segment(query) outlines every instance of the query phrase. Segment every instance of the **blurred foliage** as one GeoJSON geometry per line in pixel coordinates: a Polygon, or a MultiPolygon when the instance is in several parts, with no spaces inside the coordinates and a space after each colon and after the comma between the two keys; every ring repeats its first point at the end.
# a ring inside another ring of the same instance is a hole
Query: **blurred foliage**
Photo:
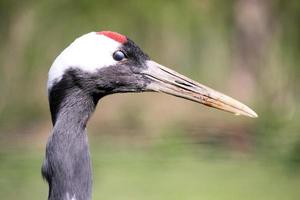
{"type": "MultiPolygon", "coordinates": [[[[299,89],[300,79],[299,55],[300,51],[300,1],[268,0],[264,1],[252,0],[232,0],[228,1],[214,0],[168,0],[164,1],[152,0],[139,1],[91,0],[72,1],[68,0],[34,1],[0,0],[0,171],[1,176],[7,174],[0,182],[0,186],[6,185],[5,191],[0,191],[0,196],[14,194],[11,187],[20,188],[26,182],[31,182],[27,189],[23,187],[24,200],[26,191],[37,187],[40,183],[36,172],[39,168],[45,143],[51,128],[46,89],[47,73],[55,57],[70,43],[77,37],[90,31],[111,30],[125,34],[131,38],[155,60],[212,87],[235,97],[250,105],[259,115],[258,119],[239,118],[190,103],[161,95],[148,94],[111,96],[103,99],[89,126],[89,130],[95,142],[100,135],[110,135],[113,139],[110,149],[135,142],[139,144],[136,151],[129,147],[127,156],[118,151],[109,150],[111,161],[101,153],[103,149],[97,149],[94,154],[101,154],[95,160],[95,180],[102,175],[116,173],[123,168],[120,176],[104,177],[103,182],[95,184],[101,191],[95,193],[95,198],[117,199],[125,196],[140,199],[150,194],[148,186],[155,183],[150,181],[153,175],[167,192],[184,185],[175,182],[183,179],[183,169],[191,178],[186,179],[184,183],[190,181],[190,188],[182,189],[182,198],[195,199],[201,194],[195,190],[202,187],[207,180],[207,191],[200,191],[206,199],[219,199],[218,194],[226,199],[238,199],[232,196],[238,189],[240,197],[251,199],[282,199],[290,194],[289,199],[298,199],[296,186],[300,180],[289,180],[282,171],[275,169],[278,163],[288,166],[289,172],[300,172],[300,93],[299,89]],[[149,146],[155,149],[163,160],[170,158],[165,164],[169,171],[170,177],[163,176],[164,171],[155,166],[158,161],[147,151],[149,146]],[[197,154],[203,159],[227,155],[246,155],[246,161],[233,158],[226,161],[198,160],[197,154]],[[135,173],[134,163],[140,163],[137,170],[145,170],[152,167],[156,169],[152,174],[148,171],[135,173]],[[236,179],[229,183],[225,174],[236,173],[236,179]],[[177,159],[176,155],[187,160],[172,168],[177,159]],[[118,188],[119,193],[111,192],[116,184],[120,187],[128,184],[128,188],[118,188]],[[161,180],[160,176],[170,179],[174,185],[167,186],[168,182],[161,180]],[[239,64],[249,60],[253,61],[244,68],[239,64]],[[133,185],[140,187],[138,193],[132,190],[133,185]],[[24,155],[17,153],[21,144],[24,155]],[[213,185],[216,184],[226,186],[223,190],[213,185]],[[254,45],[263,43],[261,50],[254,45]],[[252,166],[250,171],[244,170],[248,165],[252,166]],[[251,187],[251,191],[244,192],[246,187],[251,187]],[[205,177],[201,177],[201,170],[205,171],[205,177]],[[142,185],[142,178],[149,180],[142,185]],[[202,180],[193,180],[194,176],[202,180]],[[244,180],[250,180],[249,186],[244,180]],[[41,152],[33,155],[33,151],[41,152]],[[25,179],[18,180],[21,175],[25,179]],[[108,196],[113,194],[121,196],[108,196]],[[11,183],[6,182],[11,178],[11,183]]],[[[171,195],[163,196],[163,190],[153,186],[153,191],[162,199],[175,198],[171,195]]],[[[40,199],[43,195],[37,194],[36,199],[40,199]]]]}
{"type": "MultiPolygon", "coordinates": [[[[249,200],[255,199],[260,200],[279,200],[284,199],[295,200],[299,199],[299,189],[300,180],[298,176],[288,174],[277,162],[262,162],[247,156],[239,157],[239,159],[232,159],[232,155],[214,156],[219,155],[211,149],[194,147],[185,139],[183,144],[181,137],[168,137],[165,141],[158,140],[156,145],[142,149],[133,145],[127,146],[116,146],[114,137],[107,136],[103,138],[92,138],[92,148],[94,185],[93,192],[93,199],[115,200],[120,199],[161,199],[165,200],[172,199],[197,199],[202,198],[210,200],[242,199],[249,200]]],[[[1,187],[0,196],[12,200],[21,198],[25,200],[40,199],[45,199],[47,194],[47,184],[42,182],[39,172],[43,153],[31,148],[26,150],[26,155],[21,155],[18,150],[0,153],[0,168],[1,176],[0,183],[1,187]]]]}

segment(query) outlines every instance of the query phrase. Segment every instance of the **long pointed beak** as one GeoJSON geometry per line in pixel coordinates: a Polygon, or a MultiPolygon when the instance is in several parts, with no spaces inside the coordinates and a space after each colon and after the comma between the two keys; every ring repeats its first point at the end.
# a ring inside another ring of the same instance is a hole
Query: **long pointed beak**
{"type": "Polygon", "coordinates": [[[199,103],[222,110],[239,115],[243,115],[248,116],[254,118],[258,116],[254,111],[247,106],[240,102],[226,95],[216,91],[212,89],[182,75],[173,70],[172,70],[153,61],[150,60],[145,64],[149,67],[141,73],[152,80],[150,84],[146,86],[148,90],[153,91],[166,93],[171,95],[179,97],[199,103]]]}

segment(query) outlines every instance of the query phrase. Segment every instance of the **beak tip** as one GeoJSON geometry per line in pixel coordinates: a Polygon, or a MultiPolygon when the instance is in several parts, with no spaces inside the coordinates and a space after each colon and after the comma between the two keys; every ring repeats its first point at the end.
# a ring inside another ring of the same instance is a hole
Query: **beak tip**
{"type": "Polygon", "coordinates": [[[245,115],[252,118],[258,118],[258,114],[254,111],[248,107],[247,108],[246,110],[243,114],[245,115]]]}
{"type": "Polygon", "coordinates": [[[253,113],[251,117],[254,118],[258,118],[258,114],[254,112],[253,113]]]}

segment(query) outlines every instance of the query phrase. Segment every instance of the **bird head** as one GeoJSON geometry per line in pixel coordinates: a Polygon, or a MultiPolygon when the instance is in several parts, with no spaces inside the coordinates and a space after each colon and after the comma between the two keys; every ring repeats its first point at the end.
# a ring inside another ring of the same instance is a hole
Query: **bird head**
{"type": "Polygon", "coordinates": [[[144,92],[149,91],[156,92],[160,92],[179,97],[239,115],[243,115],[251,117],[257,117],[256,113],[248,107],[236,100],[199,83],[164,66],[154,61],[146,54],[131,40],[127,37],[118,33],[106,31],[100,32],[92,32],[84,35],[78,38],[65,49],[56,59],[50,69],[48,80],[48,92],[67,90],[74,88],[78,88],[97,100],[101,97],[109,94],[131,92],[144,92]]]}

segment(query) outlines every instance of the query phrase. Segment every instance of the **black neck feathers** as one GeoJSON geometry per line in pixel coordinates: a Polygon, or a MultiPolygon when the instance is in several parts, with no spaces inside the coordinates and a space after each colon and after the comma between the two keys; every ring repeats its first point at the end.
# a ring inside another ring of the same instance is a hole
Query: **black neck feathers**
{"type": "Polygon", "coordinates": [[[46,149],[46,157],[42,169],[43,177],[48,181],[49,187],[49,200],[55,200],[61,199],[64,200],[87,200],[91,199],[92,178],[92,173],[88,143],[88,138],[85,130],[87,121],[94,110],[97,102],[93,97],[77,85],[71,77],[68,76],[63,78],[60,82],[53,87],[49,95],[50,107],[52,116],[53,128],[52,134],[49,138],[46,149]]]}

